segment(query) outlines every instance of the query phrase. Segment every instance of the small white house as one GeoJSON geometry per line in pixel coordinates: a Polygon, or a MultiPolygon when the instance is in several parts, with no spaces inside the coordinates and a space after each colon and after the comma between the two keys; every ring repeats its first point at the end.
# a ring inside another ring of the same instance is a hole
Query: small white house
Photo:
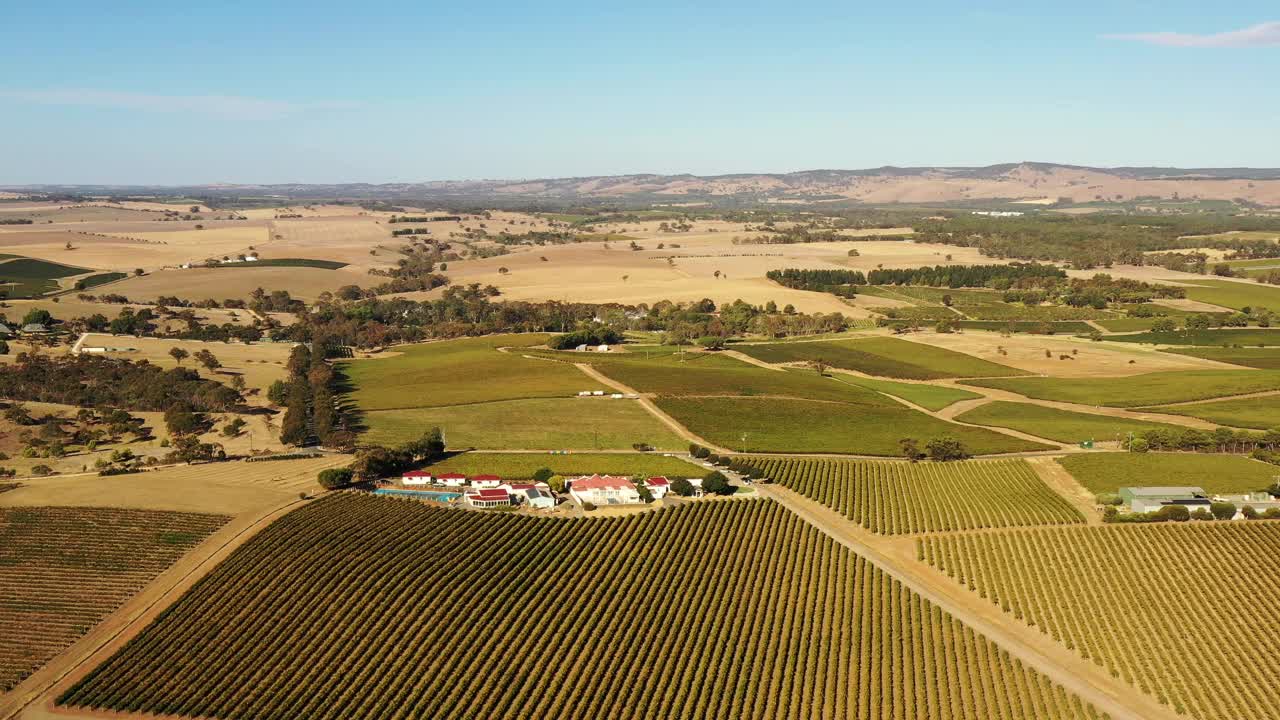
{"type": "Polygon", "coordinates": [[[667,477],[658,476],[648,478],[645,482],[645,486],[650,492],[655,500],[662,499],[670,490],[670,482],[667,477]]]}
{"type": "Polygon", "coordinates": [[[454,473],[446,473],[436,477],[437,482],[441,485],[448,487],[461,487],[467,485],[467,479],[464,474],[454,473]]]}
{"type": "Polygon", "coordinates": [[[484,474],[474,476],[470,478],[470,486],[477,489],[497,489],[503,484],[501,479],[498,475],[484,474]]]}
{"type": "Polygon", "coordinates": [[[597,390],[590,393],[594,396],[604,396],[605,394],[606,393],[602,390],[597,390]]]}
{"type": "Polygon", "coordinates": [[[433,478],[431,474],[425,471],[416,470],[412,471],[408,471],[402,474],[401,481],[403,485],[429,485],[433,483],[433,478]]]}

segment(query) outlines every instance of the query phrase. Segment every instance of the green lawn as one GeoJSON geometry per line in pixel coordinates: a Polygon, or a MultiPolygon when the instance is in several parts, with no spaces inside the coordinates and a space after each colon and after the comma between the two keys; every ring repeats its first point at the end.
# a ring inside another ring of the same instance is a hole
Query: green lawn
{"type": "Polygon", "coordinates": [[[462,453],[433,464],[428,469],[434,473],[495,474],[505,479],[530,479],[538,469],[546,467],[556,474],[566,476],[597,473],[602,474],[634,476],[700,477],[711,471],[678,458],[646,453],[613,454],[572,453],[568,454],[496,453],[462,453]]]}
{"type": "Polygon", "coordinates": [[[1239,345],[1244,346],[1273,346],[1280,345],[1280,329],[1242,329],[1231,329],[1183,330],[1171,332],[1147,332],[1106,337],[1107,341],[1176,345],[1207,346],[1239,345]]]}
{"type": "Polygon", "coordinates": [[[1163,352],[1174,353],[1259,369],[1280,369],[1280,348],[1269,347],[1265,348],[1249,347],[1234,348],[1208,347],[1188,348],[1168,349],[1163,352]]]}
{"type": "Polygon", "coordinates": [[[1147,408],[1151,411],[1195,417],[1226,426],[1267,430],[1280,427],[1280,396],[1264,396],[1249,398],[1231,399],[1205,403],[1147,408]]]}
{"type": "Polygon", "coordinates": [[[1257,283],[1219,280],[1199,280],[1186,282],[1187,298],[1194,300],[1236,309],[1264,307],[1280,311],[1280,287],[1257,283]]]}
{"type": "Polygon", "coordinates": [[[445,407],[383,410],[365,413],[364,420],[368,430],[361,437],[364,442],[392,445],[420,437],[426,428],[441,426],[450,448],[578,450],[605,449],[631,449],[634,444],[644,442],[664,451],[687,448],[687,443],[648,412],[636,400],[616,400],[608,398],[557,398],[514,400],[445,407]]]}
{"type": "Polygon", "coordinates": [[[832,372],[832,377],[842,382],[850,383],[903,399],[930,410],[936,411],[947,407],[956,402],[982,397],[980,394],[951,387],[876,379],[832,372]]]}
{"type": "Polygon", "coordinates": [[[965,384],[1006,390],[1034,398],[1082,404],[1118,407],[1140,407],[1207,399],[1280,389],[1280,371],[1258,370],[1197,370],[1145,374],[1128,377],[1072,378],[1033,377],[1029,378],[999,378],[965,381],[965,384]]]}
{"type": "Polygon", "coordinates": [[[890,337],[873,337],[860,339],[824,342],[750,345],[734,348],[752,357],[770,363],[797,362],[821,359],[832,367],[863,372],[867,374],[904,379],[931,379],[965,377],[988,377],[1021,375],[1025,372],[953,351],[890,337]]]}
{"type": "Polygon", "coordinates": [[[1075,412],[1026,403],[998,401],[982,405],[957,416],[957,420],[981,425],[1010,428],[1037,436],[1065,443],[1077,443],[1085,440],[1108,441],[1132,432],[1139,433],[1154,429],[1179,430],[1178,426],[1161,423],[1075,412]]]}
{"type": "Polygon", "coordinates": [[[1198,486],[1210,493],[1233,494],[1263,490],[1275,481],[1276,466],[1234,455],[1181,453],[1118,453],[1071,454],[1057,460],[1082,486],[1096,495],[1116,492],[1123,486],[1198,486]]]}
{"type": "Polygon", "coordinates": [[[944,436],[958,438],[974,455],[1048,449],[1047,445],[1025,441],[992,431],[949,423],[899,405],[884,407],[789,399],[741,398],[666,398],[657,399],[657,404],[696,434],[716,444],[740,452],[786,452],[809,453],[823,452],[891,456],[900,456],[899,441],[904,438],[916,438],[922,447],[928,440],[944,436]]]}
{"type": "Polygon", "coordinates": [[[535,397],[570,397],[583,390],[607,389],[571,365],[521,357],[518,351],[500,353],[495,348],[503,346],[526,346],[546,343],[548,335],[524,334],[461,339],[393,348],[399,354],[392,357],[344,362],[339,365],[354,388],[348,397],[364,411],[432,407],[535,397]]]}

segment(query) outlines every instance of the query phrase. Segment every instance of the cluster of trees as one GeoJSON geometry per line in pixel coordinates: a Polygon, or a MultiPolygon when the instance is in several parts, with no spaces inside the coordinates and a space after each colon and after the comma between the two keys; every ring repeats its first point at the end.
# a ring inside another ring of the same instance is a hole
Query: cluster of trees
{"type": "Polygon", "coordinates": [[[593,322],[575,331],[554,337],[549,343],[550,348],[561,350],[573,349],[581,345],[617,344],[623,341],[623,336],[611,327],[598,323],[593,322]]]}
{"type": "Polygon", "coordinates": [[[771,270],[766,273],[767,278],[785,287],[796,289],[830,293],[844,297],[854,297],[856,293],[856,286],[867,284],[867,277],[863,272],[854,270],[817,270],[788,268],[781,270],[771,270]]]}
{"type": "Polygon", "coordinates": [[[1270,508],[1261,514],[1253,507],[1248,505],[1238,508],[1232,502],[1212,502],[1208,508],[1197,508],[1194,512],[1181,505],[1170,505],[1151,513],[1121,513],[1113,504],[1104,508],[1103,521],[1109,523],[1149,523],[1226,520],[1232,520],[1238,512],[1247,520],[1264,519],[1280,519],[1280,508],[1270,508]]]}
{"type": "MultiPolygon", "coordinates": [[[[777,229],[769,223],[759,228],[771,234],[753,237],[746,237],[734,236],[732,240],[733,244],[799,244],[821,242],[845,242],[853,240],[867,240],[884,239],[879,237],[852,236],[843,234],[837,230],[829,229],[821,229],[799,226],[783,229],[777,229]]],[[[895,236],[887,239],[901,240],[901,236],[895,236]]]]}
{"type": "Polygon", "coordinates": [[[429,290],[446,285],[449,281],[447,277],[435,272],[436,262],[433,257],[420,254],[412,254],[399,260],[395,268],[387,269],[374,268],[369,271],[371,275],[388,278],[388,280],[374,287],[373,292],[378,295],[429,290]]]}
{"type": "Polygon", "coordinates": [[[387,221],[392,224],[399,223],[418,223],[431,222],[452,221],[456,222],[462,220],[462,217],[458,215],[441,215],[437,216],[393,216],[387,221]]]}
{"type": "Polygon", "coordinates": [[[442,431],[437,427],[433,427],[417,439],[392,448],[381,446],[364,447],[357,450],[354,461],[350,467],[352,472],[351,479],[355,482],[372,482],[388,477],[399,476],[405,471],[434,461],[443,455],[445,448],[442,431]]]}
{"type": "Polygon", "coordinates": [[[1234,430],[1220,426],[1211,432],[1192,428],[1181,428],[1176,430],[1156,429],[1149,430],[1124,441],[1128,449],[1133,452],[1162,451],[1180,451],[1230,453],[1255,452],[1262,458],[1280,449],[1280,427],[1264,431],[1234,430]]]}
{"type": "Polygon", "coordinates": [[[185,405],[202,412],[224,412],[238,408],[242,401],[240,393],[226,385],[201,378],[196,371],[182,367],[166,370],[149,363],[86,355],[54,357],[21,353],[13,364],[0,365],[0,396],[14,400],[59,403],[84,407],[112,407],[138,411],[164,411],[176,405],[185,405]]]}
{"type": "Polygon", "coordinates": [[[1022,279],[1045,279],[1060,280],[1066,278],[1066,272],[1054,266],[1035,263],[1013,263],[1006,265],[948,265],[907,269],[877,269],[867,272],[867,285],[915,285],[956,288],[971,287],[1008,287],[1022,279]]]}
{"type": "Polygon", "coordinates": [[[287,364],[289,376],[287,381],[277,381],[268,389],[268,397],[272,402],[285,407],[280,440],[286,444],[298,446],[309,442],[313,437],[325,446],[346,449],[354,444],[354,434],[347,426],[347,417],[340,410],[336,397],[337,375],[326,359],[325,342],[314,343],[314,350],[301,344],[294,347],[287,364]]]}
{"type": "Polygon", "coordinates": [[[150,432],[141,420],[118,408],[81,408],[70,418],[58,413],[51,413],[36,417],[21,402],[4,406],[3,418],[19,427],[18,438],[23,446],[21,453],[24,457],[56,458],[63,457],[73,445],[91,451],[100,445],[117,442],[129,434],[136,440],[150,438],[150,432]]]}
{"type": "Polygon", "coordinates": [[[899,443],[903,456],[915,463],[926,458],[938,462],[943,462],[968,459],[972,455],[959,440],[949,437],[933,438],[927,442],[923,451],[919,448],[919,440],[912,438],[901,439],[899,443]]]}
{"type": "MultiPolygon", "coordinates": [[[[1233,313],[1199,313],[1189,314],[1183,317],[1180,325],[1178,320],[1172,317],[1161,317],[1152,324],[1151,332],[1170,333],[1183,329],[1191,331],[1225,327],[1246,327],[1252,324],[1265,328],[1273,326],[1277,322],[1276,314],[1265,308],[1246,307],[1242,311],[1233,313]]],[[[1144,316],[1130,311],[1131,316],[1144,316]]]]}

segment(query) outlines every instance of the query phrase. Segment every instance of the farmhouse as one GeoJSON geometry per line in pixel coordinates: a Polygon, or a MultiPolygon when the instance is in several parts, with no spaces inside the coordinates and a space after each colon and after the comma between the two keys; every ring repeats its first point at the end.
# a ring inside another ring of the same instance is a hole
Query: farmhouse
{"type": "Polygon", "coordinates": [[[490,489],[478,489],[468,490],[465,494],[465,501],[474,508],[485,508],[504,507],[512,505],[512,496],[507,490],[500,488],[492,488],[490,489]]]}
{"type": "Polygon", "coordinates": [[[494,489],[499,488],[502,484],[502,480],[499,476],[490,474],[484,474],[471,477],[470,482],[471,487],[479,489],[494,489]]]}
{"type": "Polygon", "coordinates": [[[425,471],[414,470],[406,472],[401,476],[402,484],[407,485],[427,485],[432,483],[433,479],[431,474],[425,471]]]}
{"type": "Polygon", "coordinates": [[[1130,512],[1139,513],[1156,512],[1167,506],[1180,505],[1190,510],[1209,507],[1210,501],[1204,490],[1199,487],[1153,486],[1151,487],[1124,487],[1119,490],[1121,501],[1129,507],[1130,512]]]}
{"type": "Polygon", "coordinates": [[[502,489],[508,490],[515,499],[533,509],[553,509],[555,505],[555,499],[548,484],[540,482],[541,483],[512,483],[503,485],[502,489]]]}
{"type": "Polygon", "coordinates": [[[464,474],[454,473],[445,473],[436,477],[437,482],[441,485],[449,487],[461,487],[467,485],[467,478],[464,474]]]}
{"type": "Polygon", "coordinates": [[[629,478],[617,476],[601,476],[597,474],[567,480],[566,485],[571,496],[580,503],[589,503],[597,505],[639,504],[641,500],[636,488],[629,478]]]}
{"type": "Polygon", "coordinates": [[[645,486],[650,492],[655,500],[662,499],[670,489],[670,482],[666,477],[658,476],[648,478],[645,482],[645,486]]]}

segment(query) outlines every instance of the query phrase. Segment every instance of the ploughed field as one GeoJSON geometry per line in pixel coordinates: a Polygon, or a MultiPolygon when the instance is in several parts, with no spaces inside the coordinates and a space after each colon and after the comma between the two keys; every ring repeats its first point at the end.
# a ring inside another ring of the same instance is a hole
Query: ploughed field
{"type": "Polygon", "coordinates": [[[6,692],[72,644],[226,521],[226,517],[200,514],[95,508],[27,507],[0,509],[0,692],[6,692]]]}
{"type": "Polygon", "coordinates": [[[961,530],[1029,525],[1080,523],[1085,519],[1069,503],[1042,482],[1028,463],[1022,460],[995,460],[949,464],[833,459],[810,459],[747,455],[737,460],[762,470],[769,479],[825,505],[876,533],[890,534],[961,530]]]}
{"type": "Polygon", "coordinates": [[[133,712],[225,718],[740,718],[883,717],[890,707],[898,718],[1094,718],[1096,712],[780,506],[762,499],[706,502],[619,518],[570,520],[455,511],[421,503],[346,493],[316,501],[280,519],[239,549],[115,655],[60,696],[61,705],[133,712]]]}
{"type": "Polygon", "coordinates": [[[1280,666],[1276,640],[1280,630],[1280,600],[1275,591],[1280,568],[1280,521],[1240,521],[1018,530],[924,538],[920,542],[923,559],[1010,613],[1178,711],[1197,720],[1227,720],[1280,717],[1280,693],[1272,692],[1280,666]]]}

